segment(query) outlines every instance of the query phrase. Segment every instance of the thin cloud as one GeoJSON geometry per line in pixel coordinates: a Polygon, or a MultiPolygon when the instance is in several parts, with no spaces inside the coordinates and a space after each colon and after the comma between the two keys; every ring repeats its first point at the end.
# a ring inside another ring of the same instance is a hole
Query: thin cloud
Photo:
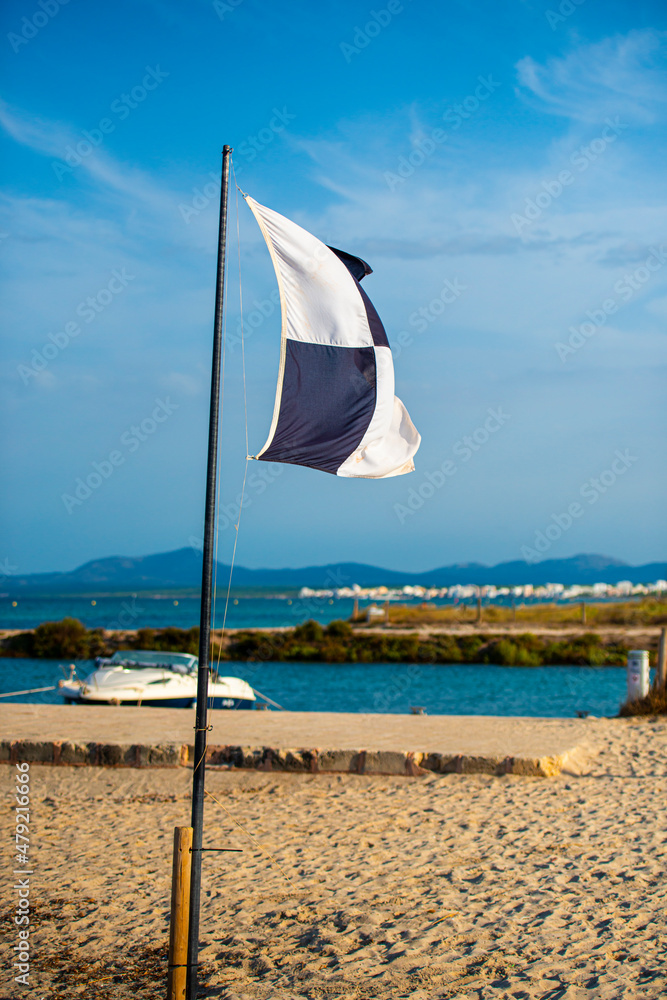
{"type": "Polygon", "coordinates": [[[667,31],[635,30],[624,36],[614,36],[593,44],[579,47],[565,57],[551,59],[542,65],[527,55],[516,64],[518,83],[516,94],[534,109],[582,122],[600,122],[608,115],[619,115],[639,124],[651,124],[663,116],[667,102],[667,73],[663,67],[667,45],[667,31]]]}
{"type": "MultiPolygon", "coordinates": [[[[120,162],[100,148],[81,158],[81,162],[73,168],[75,176],[85,178],[90,182],[94,194],[108,203],[111,210],[121,208],[132,211],[134,220],[139,226],[181,243],[199,242],[200,228],[196,220],[193,226],[185,226],[178,212],[179,201],[188,200],[162,184],[158,178],[136,167],[120,162]]],[[[38,117],[0,101],[0,125],[13,140],[40,155],[50,158],[56,164],[67,170],[66,153],[68,147],[76,147],[83,137],[70,125],[38,117]]],[[[201,220],[207,228],[208,218],[201,220]]]]}

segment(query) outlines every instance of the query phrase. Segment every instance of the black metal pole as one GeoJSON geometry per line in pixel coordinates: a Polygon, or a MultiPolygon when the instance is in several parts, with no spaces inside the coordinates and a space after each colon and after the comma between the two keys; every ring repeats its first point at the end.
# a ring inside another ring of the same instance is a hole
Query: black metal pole
{"type": "Polygon", "coordinates": [[[224,145],[223,151],[218,243],[217,269],[208,448],[200,622],[199,657],[194,752],[192,819],[193,836],[188,941],[187,1000],[196,1000],[197,985],[203,821],[207,716],[207,706],[211,620],[212,577],[215,535],[216,479],[218,448],[218,431],[221,370],[222,332],[229,168],[231,147],[224,145]]]}

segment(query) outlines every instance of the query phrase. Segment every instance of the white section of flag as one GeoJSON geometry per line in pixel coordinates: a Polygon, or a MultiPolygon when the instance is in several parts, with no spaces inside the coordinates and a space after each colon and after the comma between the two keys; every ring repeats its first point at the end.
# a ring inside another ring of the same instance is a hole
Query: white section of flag
{"type": "Polygon", "coordinates": [[[347,268],[324,243],[293,222],[246,196],[246,200],[259,224],[272,256],[279,283],[283,308],[283,323],[284,335],[287,339],[316,344],[357,348],[374,346],[363,302],[347,268]]]}
{"type": "Polygon", "coordinates": [[[414,471],[413,457],[419,446],[421,438],[413,424],[403,403],[394,394],[394,377],[393,362],[390,347],[375,347],[376,365],[376,405],[374,414],[366,432],[356,451],[339,467],[337,475],[352,478],[386,478],[414,471]]]}

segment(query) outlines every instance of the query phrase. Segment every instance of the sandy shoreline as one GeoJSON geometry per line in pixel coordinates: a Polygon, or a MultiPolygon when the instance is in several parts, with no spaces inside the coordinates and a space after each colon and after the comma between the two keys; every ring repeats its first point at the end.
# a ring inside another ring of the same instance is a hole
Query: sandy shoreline
{"type": "MultiPolygon", "coordinates": [[[[293,1000],[297,998],[417,998],[537,998],[557,1000],[657,998],[667,990],[664,862],[667,792],[667,720],[611,720],[599,734],[600,752],[586,776],[539,779],[518,776],[428,775],[422,778],[210,772],[205,837],[210,846],[242,847],[243,854],[209,855],[205,862],[202,937],[207,986],[201,995],[226,1000],[293,1000]]],[[[8,983],[12,940],[4,937],[2,996],[122,1000],[163,998],[172,830],[189,821],[189,771],[31,766],[34,934],[31,992],[8,983]]],[[[10,843],[13,767],[2,766],[5,801],[3,843],[10,843]]],[[[14,913],[14,891],[6,880],[2,890],[4,915],[14,913]]]]}

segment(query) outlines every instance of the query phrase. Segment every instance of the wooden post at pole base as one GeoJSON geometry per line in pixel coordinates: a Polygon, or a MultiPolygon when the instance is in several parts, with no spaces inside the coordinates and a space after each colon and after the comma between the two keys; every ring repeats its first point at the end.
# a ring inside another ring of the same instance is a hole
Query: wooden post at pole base
{"type": "Polygon", "coordinates": [[[656,674],[655,677],[655,686],[658,691],[667,689],[667,628],[663,627],[661,631],[658,653],[656,674]]]}
{"type": "Polygon", "coordinates": [[[586,604],[583,600],[581,603],[581,623],[585,625],[586,623],[586,604]]]}
{"type": "Polygon", "coordinates": [[[169,954],[167,1000],[185,1000],[186,992],[188,952],[188,929],[189,919],[193,827],[176,827],[174,831],[169,954]]]}

